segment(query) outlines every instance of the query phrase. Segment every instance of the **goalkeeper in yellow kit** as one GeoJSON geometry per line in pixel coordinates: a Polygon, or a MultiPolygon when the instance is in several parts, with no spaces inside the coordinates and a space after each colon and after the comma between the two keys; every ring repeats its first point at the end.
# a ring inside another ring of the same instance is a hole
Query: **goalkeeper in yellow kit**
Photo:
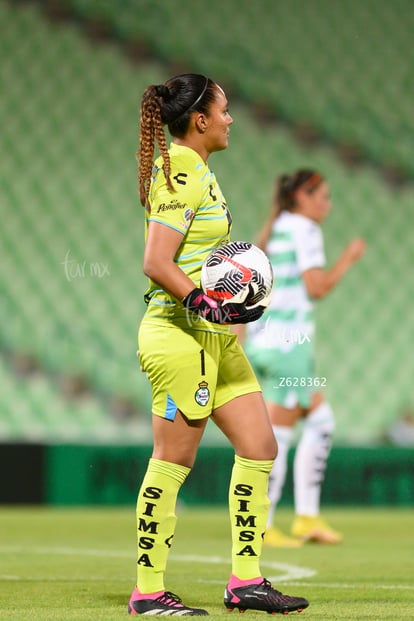
{"type": "Polygon", "coordinates": [[[210,79],[196,74],[184,74],[170,79],[165,84],[149,86],[144,93],[141,106],[139,165],[140,199],[146,210],[146,239],[143,268],[151,282],[145,296],[148,307],[139,329],[140,362],[153,387],[153,452],[137,499],[137,522],[138,544],[137,581],[127,608],[131,614],[207,616],[207,611],[185,605],[178,596],[164,589],[164,574],[176,524],[175,509],[177,495],[194,463],[198,446],[210,416],[235,448],[235,459],[229,489],[229,503],[232,543],[232,571],[225,590],[224,603],[228,609],[286,612],[304,609],[309,603],[303,598],[286,596],[275,590],[261,574],[260,560],[268,507],[267,486],[277,447],[257,380],[235,336],[230,331],[230,324],[253,322],[263,314],[265,306],[245,306],[249,292],[248,286],[236,297],[224,302],[213,301],[199,288],[201,265],[213,248],[230,237],[231,217],[217,180],[206,164],[209,154],[227,148],[231,119],[224,91],[210,79]],[[163,124],[167,124],[174,141],[168,150],[163,124]],[[162,155],[153,162],[155,139],[162,155]]]}

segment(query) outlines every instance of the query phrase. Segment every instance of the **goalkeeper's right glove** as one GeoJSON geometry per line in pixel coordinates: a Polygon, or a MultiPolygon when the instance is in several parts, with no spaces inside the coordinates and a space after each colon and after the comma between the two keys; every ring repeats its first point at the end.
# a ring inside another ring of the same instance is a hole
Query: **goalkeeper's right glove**
{"type": "Polygon", "coordinates": [[[182,301],[183,305],[189,310],[196,313],[212,323],[223,324],[245,324],[259,319],[267,307],[267,301],[264,300],[251,306],[246,306],[245,301],[254,294],[253,288],[250,283],[237,294],[228,300],[221,301],[217,301],[205,294],[200,288],[196,288],[189,293],[182,301]]]}

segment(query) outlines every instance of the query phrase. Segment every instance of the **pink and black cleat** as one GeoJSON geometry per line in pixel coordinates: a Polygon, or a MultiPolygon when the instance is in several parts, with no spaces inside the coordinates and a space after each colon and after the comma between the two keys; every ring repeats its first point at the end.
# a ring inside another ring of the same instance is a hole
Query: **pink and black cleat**
{"type": "Polygon", "coordinates": [[[204,616],[208,615],[208,611],[198,608],[193,608],[185,606],[180,598],[176,595],[168,591],[161,593],[158,597],[154,598],[143,599],[135,588],[131,596],[128,606],[128,613],[132,615],[142,614],[147,615],[163,615],[192,616],[204,616]]]}
{"type": "Polygon", "coordinates": [[[236,607],[241,613],[250,610],[265,611],[270,614],[276,613],[287,614],[294,611],[300,612],[309,606],[309,602],[304,598],[285,595],[273,588],[271,584],[268,580],[264,579],[258,584],[254,583],[246,585],[231,588],[227,585],[224,596],[224,604],[231,613],[236,607]]]}

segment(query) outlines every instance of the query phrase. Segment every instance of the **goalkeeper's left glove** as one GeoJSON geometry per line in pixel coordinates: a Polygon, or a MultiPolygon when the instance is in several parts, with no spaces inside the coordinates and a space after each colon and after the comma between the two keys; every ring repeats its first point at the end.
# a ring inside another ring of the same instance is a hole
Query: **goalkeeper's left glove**
{"type": "Polygon", "coordinates": [[[267,307],[267,300],[263,300],[251,306],[246,305],[246,300],[254,294],[252,285],[248,283],[238,294],[227,300],[221,301],[217,301],[207,295],[199,288],[193,289],[182,301],[183,305],[188,309],[196,313],[212,323],[225,324],[245,324],[259,319],[267,307]]]}

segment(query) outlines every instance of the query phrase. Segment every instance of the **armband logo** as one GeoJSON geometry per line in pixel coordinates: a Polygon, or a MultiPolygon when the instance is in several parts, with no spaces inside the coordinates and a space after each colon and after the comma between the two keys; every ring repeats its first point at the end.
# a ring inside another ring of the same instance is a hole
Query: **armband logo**
{"type": "Polygon", "coordinates": [[[183,214],[184,221],[179,223],[184,227],[186,231],[188,229],[194,217],[194,211],[190,208],[186,208],[183,214]]]}

